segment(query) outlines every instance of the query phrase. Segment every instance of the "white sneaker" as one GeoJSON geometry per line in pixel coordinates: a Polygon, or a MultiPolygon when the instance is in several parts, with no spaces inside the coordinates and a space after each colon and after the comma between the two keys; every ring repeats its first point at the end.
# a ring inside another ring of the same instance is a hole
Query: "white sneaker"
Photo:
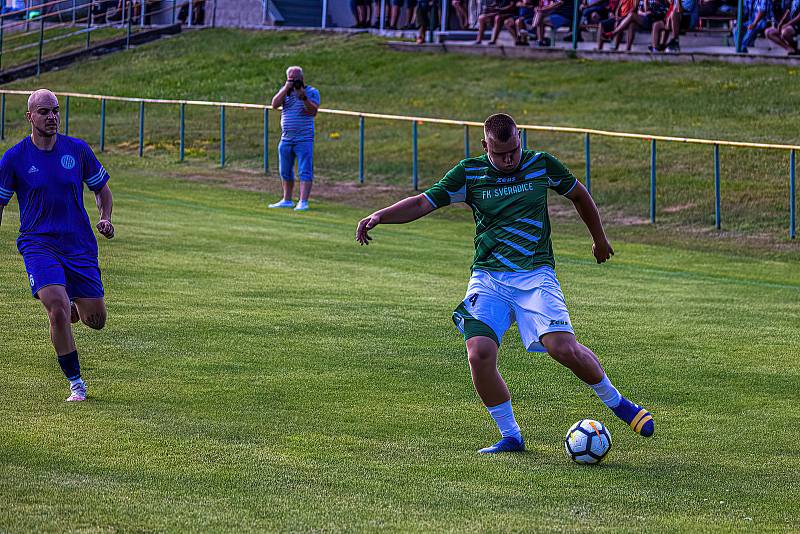
{"type": "Polygon", "coordinates": [[[299,201],[297,205],[294,209],[296,211],[304,211],[309,209],[308,201],[299,201]]]}
{"type": "Polygon", "coordinates": [[[269,204],[268,208],[291,208],[295,206],[293,201],[289,200],[282,200],[276,203],[270,204],[269,204]]]}
{"type": "Polygon", "coordinates": [[[85,383],[81,382],[71,386],[71,395],[64,401],[69,402],[80,402],[86,400],[86,387],[85,383]]]}

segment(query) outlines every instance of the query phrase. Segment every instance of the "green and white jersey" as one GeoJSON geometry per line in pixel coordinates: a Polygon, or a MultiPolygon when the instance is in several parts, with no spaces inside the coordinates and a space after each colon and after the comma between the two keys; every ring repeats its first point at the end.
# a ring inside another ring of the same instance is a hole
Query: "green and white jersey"
{"type": "Polygon", "coordinates": [[[555,267],[550,235],[551,231],[547,205],[547,192],[549,188],[562,195],[569,194],[577,184],[576,178],[557,158],[545,152],[523,150],[519,166],[512,173],[501,173],[491,164],[487,155],[463,160],[424,194],[434,207],[438,208],[457,202],[464,202],[472,208],[476,224],[475,253],[472,270],[525,272],[544,266],[555,267]]]}

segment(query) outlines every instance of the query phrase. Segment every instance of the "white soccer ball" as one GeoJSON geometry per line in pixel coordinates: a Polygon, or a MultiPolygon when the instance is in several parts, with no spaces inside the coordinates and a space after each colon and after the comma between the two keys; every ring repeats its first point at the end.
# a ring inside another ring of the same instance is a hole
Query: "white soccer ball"
{"type": "Polygon", "coordinates": [[[611,435],[607,428],[599,421],[588,419],[582,419],[573,425],[567,432],[564,445],[567,455],[575,462],[581,464],[596,464],[602,461],[611,449],[612,444],[611,435]]]}

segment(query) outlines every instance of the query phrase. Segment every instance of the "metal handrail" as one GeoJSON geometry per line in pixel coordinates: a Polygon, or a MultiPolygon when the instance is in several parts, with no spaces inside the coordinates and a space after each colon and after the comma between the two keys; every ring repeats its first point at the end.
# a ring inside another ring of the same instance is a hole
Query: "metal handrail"
{"type": "MultiPolygon", "coordinates": [[[[585,160],[585,181],[587,189],[591,192],[590,151],[590,136],[596,136],[650,141],[650,196],[649,200],[650,222],[655,223],[656,213],[657,141],[714,146],[715,228],[721,229],[721,212],[720,161],[719,146],[739,148],[789,150],[790,167],[789,172],[789,235],[792,240],[796,237],[796,152],[800,149],[800,145],[734,141],[610,131],[588,128],[520,124],[523,145],[527,145],[527,131],[536,131],[573,134],[582,134],[584,138],[585,160]]],[[[180,153],[182,162],[184,151],[184,109],[188,105],[220,108],[220,165],[225,166],[225,108],[264,110],[264,169],[268,169],[268,116],[271,106],[262,104],[199,100],[142,98],[67,92],[57,92],[68,99],[65,107],[69,110],[69,97],[98,100],[101,104],[101,135],[100,146],[102,151],[104,146],[105,116],[106,102],[111,101],[138,103],[140,110],[139,133],[139,155],[143,155],[144,133],[144,104],[179,105],[181,110],[180,131],[181,146],[180,153]]],[[[418,125],[426,123],[459,126],[464,128],[465,155],[469,156],[469,127],[484,127],[482,122],[414,116],[385,114],[320,108],[318,113],[355,117],[359,118],[359,182],[364,182],[364,140],[365,118],[409,122],[412,126],[412,187],[416,190],[418,186],[418,125]]],[[[29,95],[31,91],[0,89],[1,106],[0,117],[0,139],[3,139],[6,95],[29,95]]]]}
{"type": "MultiPolygon", "coordinates": [[[[640,133],[619,132],[586,128],[522,124],[518,124],[518,129],[562,133],[585,134],[607,137],[674,142],[692,144],[730,146],[744,148],[791,150],[800,150],[800,145],[733,141],[659,135],[640,133]]],[[[190,105],[247,109],[272,109],[271,105],[218,101],[143,98],[68,92],[57,92],[58,95],[99,100],[178,105],[181,104],[190,105]]],[[[482,122],[435,118],[429,117],[385,114],[320,108],[317,112],[336,115],[424,123],[474,127],[484,127],[482,122]]],[[[1,89],[0,94],[30,95],[31,91],[1,89]]]]}

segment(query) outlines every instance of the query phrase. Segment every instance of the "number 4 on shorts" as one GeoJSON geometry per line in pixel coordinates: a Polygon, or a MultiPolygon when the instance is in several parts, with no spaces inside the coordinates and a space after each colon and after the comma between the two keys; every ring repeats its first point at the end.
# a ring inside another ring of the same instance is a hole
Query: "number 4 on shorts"
{"type": "Polygon", "coordinates": [[[476,303],[477,299],[479,295],[477,293],[472,295],[467,299],[469,301],[472,307],[474,307],[476,303]]]}

